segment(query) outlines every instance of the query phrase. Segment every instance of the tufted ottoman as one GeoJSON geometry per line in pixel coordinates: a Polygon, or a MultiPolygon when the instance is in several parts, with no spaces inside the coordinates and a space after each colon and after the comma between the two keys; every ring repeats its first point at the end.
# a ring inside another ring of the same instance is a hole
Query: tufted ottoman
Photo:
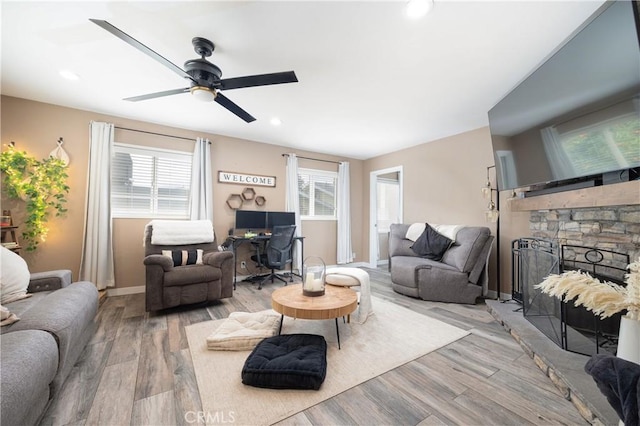
{"type": "Polygon", "coordinates": [[[318,390],[325,379],[327,367],[326,357],[327,345],[323,336],[310,334],[291,334],[289,335],[279,335],[265,339],[256,346],[245,362],[241,375],[243,384],[262,388],[281,389],[311,389],[318,390]]]}
{"type": "Polygon", "coordinates": [[[207,348],[210,350],[222,350],[237,351],[250,350],[254,349],[257,344],[265,338],[277,335],[281,316],[271,310],[266,310],[259,312],[252,313],[244,312],[232,312],[226,320],[212,334],[207,337],[207,348]]]}

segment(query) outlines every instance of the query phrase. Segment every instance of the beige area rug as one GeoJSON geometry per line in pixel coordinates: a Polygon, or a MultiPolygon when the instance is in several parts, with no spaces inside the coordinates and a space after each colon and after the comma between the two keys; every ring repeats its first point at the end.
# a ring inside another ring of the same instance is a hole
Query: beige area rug
{"type": "Polygon", "coordinates": [[[373,302],[373,313],[364,324],[346,323],[339,319],[341,350],[338,350],[334,320],[302,320],[285,317],[282,334],[307,333],[323,335],[328,342],[327,359],[327,374],[320,390],[279,390],[256,388],[241,384],[241,370],[250,351],[233,352],[207,350],[206,339],[224,320],[210,321],[187,326],[186,330],[205,417],[208,424],[229,423],[244,425],[263,425],[272,424],[295,414],[379,375],[466,336],[468,332],[394,304],[374,297],[373,302]]]}

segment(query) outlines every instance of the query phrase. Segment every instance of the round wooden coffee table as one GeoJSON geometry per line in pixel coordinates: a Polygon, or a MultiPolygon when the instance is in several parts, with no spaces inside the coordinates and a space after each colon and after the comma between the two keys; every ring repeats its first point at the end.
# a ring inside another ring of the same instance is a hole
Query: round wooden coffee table
{"type": "Polygon", "coordinates": [[[282,314],[279,333],[281,332],[284,316],[302,319],[314,320],[335,319],[338,346],[340,349],[340,341],[338,323],[338,318],[348,316],[357,308],[357,293],[349,288],[343,287],[325,286],[325,295],[314,297],[304,296],[302,292],[302,284],[296,285],[288,285],[275,290],[272,294],[272,308],[277,312],[282,314]]]}

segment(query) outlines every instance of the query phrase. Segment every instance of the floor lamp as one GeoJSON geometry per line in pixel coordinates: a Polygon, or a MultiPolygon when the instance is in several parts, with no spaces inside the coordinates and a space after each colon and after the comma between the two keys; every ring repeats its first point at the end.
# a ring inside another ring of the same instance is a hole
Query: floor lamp
{"type": "Polygon", "coordinates": [[[497,300],[500,300],[501,284],[500,257],[500,233],[499,210],[500,201],[499,196],[499,192],[497,188],[497,175],[496,178],[496,185],[495,189],[490,179],[490,169],[495,169],[495,165],[486,167],[487,178],[485,186],[482,189],[482,193],[485,199],[489,199],[489,203],[485,212],[485,218],[487,222],[496,223],[496,237],[497,245],[496,249],[497,263],[497,300]],[[494,192],[495,194],[495,203],[494,200],[494,192]]]}

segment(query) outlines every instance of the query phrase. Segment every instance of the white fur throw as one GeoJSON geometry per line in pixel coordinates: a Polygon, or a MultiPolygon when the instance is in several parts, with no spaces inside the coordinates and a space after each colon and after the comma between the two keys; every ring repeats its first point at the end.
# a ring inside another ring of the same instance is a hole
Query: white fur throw
{"type": "Polygon", "coordinates": [[[214,232],[212,223],[208,220],[195,220],[191,221],[173,220],[152,220],[145,227],[152,227],[151,243],[155,245],[181,245],[188,244],[209,243],[214,241],[214,232]]]}
{"type": "Polygon", "coordinates": [[[370,278],[368,273],[362,269],[350,267],[332,267],[326,269],[326,280],[327,284],[338,286],[360,286],[359,309],[357,315],[357,322],[363,324],[367,319],[369,315],[373,314],[370,287],[370,278]]]}
{"type": "MultiPolygon", "coordinates": [[[[457,232],[465,226],[463,225],[443,225],[433,224],[429,223],[429,225],[439,233],[447,237],[455,242],[456,238],[457,232]]],[[[412,241],[416,241],[424,231],[426,227],[425,223],[415,223],[410,225],[405,236],[405,238],[412,241]]]]}

